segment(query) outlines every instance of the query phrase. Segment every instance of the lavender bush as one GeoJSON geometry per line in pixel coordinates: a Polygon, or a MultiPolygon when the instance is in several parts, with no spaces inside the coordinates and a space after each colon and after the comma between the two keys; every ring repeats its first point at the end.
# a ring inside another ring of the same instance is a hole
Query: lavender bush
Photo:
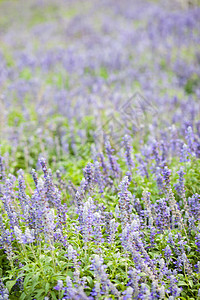
{"type": "Polygon", "coordinates": [[[200,7],[191,1],[190,5],[181,5],[182,1],[170,3],[161,1],[77,0],[4,1],[0,2],[0,299],[90,299],[137,299],[200,299],[200,171],[200,7]]]}

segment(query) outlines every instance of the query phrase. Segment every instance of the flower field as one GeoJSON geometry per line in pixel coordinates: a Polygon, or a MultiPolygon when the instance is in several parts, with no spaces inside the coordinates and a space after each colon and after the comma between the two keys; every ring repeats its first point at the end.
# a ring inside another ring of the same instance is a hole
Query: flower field
{"type": "Polygon", "coordinates": [[[46,300],[57,299],[91,300],[102,299],[138,300],[175,299],[200,299],[200,6],[181,4],[181,1],[77,0],[0,0],[0,300],[13,299],[25,300],[38,299],[46,300]]]}

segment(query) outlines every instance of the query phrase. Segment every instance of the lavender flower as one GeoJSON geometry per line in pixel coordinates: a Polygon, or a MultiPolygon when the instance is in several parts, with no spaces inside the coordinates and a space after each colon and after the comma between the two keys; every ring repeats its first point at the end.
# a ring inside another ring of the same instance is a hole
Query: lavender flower
{"type": "Polygon", "coordinates": [[[100,163],[101,168],[103,169],[103,173],[106,174],[107,174],[107,170],[108,172],[107,168],[109,167],[107,167],[103,153],[99,153],[100,163]]]}
{"type": "Polygon", "coordinates": [[[28,204],[28,198],[25,191],[26,187],[24,179],[23,172],[21,169],[19,172],[18,183],[19,181],[19,187],[18,198],[20,202],[20,203],[23,213],[25,212],[25,206],[29,205],[28,204]]]}
{"type": "Polygon", "coordinates": [[[192,217],[196,220],[200,220],[200,195],[196,194],[192,195],[194,196],[188,198],[189,213],[191,217],[192,217]]]}
{"type": "Polygon", "coordinates": [[[189,161],[188,154],[189,153],[188,150],[188,146],[185,144],[183,144],[180,152],[180,162],[188,162],[189,161]]]}
{"type": "Polygon", "coordinates": [[[145,209],[144,212],[146,219],[146,220],[152,218],[153,221],[151,207],[152,207],[151,203],[150,198],[151,193],[145,190],[144,192],[143,190],[142,197],[143,195],[142,200],[143,200],[145,209]]]}
{"type": "Polygon", "coordinates": [[[198,233],[195,238],[195,243],[197,247],[197,250],[200,254],[200,233],[198,233]]]}
{"type": "Polygon", "coordinates": [[[62,290],[63,286],[63,281],[62,280],[58,280],[57,283],[57,284],[54,288],[54,289],[59,291],[62,290]]]}
{"type": "Polygon", "coordinates": [[[25,242],[24,238],[24,234],[23,236],[21,229],[16,226],[14,226],[14,231],[17,241],[21,244],[23,244],[25,242]]]}
{"type": "Polygon", "coordinates": [[[139,225],[135,221],[130,225],[128,224],[123,230],[121,235],[121,239],[122,245],[126,251],[129,251],[132,255],[135,266],[135,268],[144,272],[154,281],[155,277],[156,272],[154,264],[147,253],[145,249],[141,239],[138,231],[135,231],[134,227],[139,225]]]}
{"type": "Polygon", "coordinates": [[[39,160],[40,164],[41,164],[45,179],[48,175],[48,171],[47,168],[46,159],[43,157],[42,156],[39,160]]]}
{"type": "Polygon", "coordinates": [[[121,294],[125,295],[123,296],[123,300],[130,300],[134,298],[132,298],[133,292],[132,286],[131,288],[130,286],[121,294]]]}
{"type": "Polygon", "coordinates": [[[157,200],[153,207],[154,207],[154,211],[156,212],[156,216],[154,217],[156,226],[161,231],[167,228],[169,228],[170,224],[170,209],[167,205],[167,199],[162,198],[158,200],[157,200]]]}
{"type": "Polygon", "coordinates": [[[102,216],[99,212],[95,212],[94,215],[94,229],[93,231],[95,244],[101,244],[104,240],[102,232],[103,221],[102,216]]]}
{"type": "Polygon", "coordinates": [[[194,148],[194,134],[191,126],[188,126],[186,130],[186,139],[188,146],[189,151],[193,156],[195,155],[194,148]]]}
{"type": "Polygon", "coordinates": [[[141,175],[141,176],[149,178],[149,176],[147,168],[147,162],[143,160],[141,155],[139,154],[137,154],[135,155],[137,159],[139,164],[138,168],[139,172],[141,175]]]}
{"type": "Polygon", "coordinates": [[[81,220],[80,226],[81,234],[82,232],[84,242],[86,243],[92,239],[93,235],[93,228],[94,210],[94,206],[92,198],[89,198],[87,202],[84,203],[83,208],[81,212],[80,211],[81,215],[80,221],[81,220]]]}
{"type": "Polygon", "coordinates": [[[15,177],[10,174],[9,175],[9,179],[6,179],[3,191],[2,201],[4,205],[4,208],[8,216],[10,223],[12,230],[16,224],[17,227],[19,223],[19,212],[20,211],[14,210],[14,202],[16,198],[15,190],[14,189],[15,177]]]}
{"type": "Polygon", "coordinates": [[[152,150],[152,155],[154,160],[155,158],[156,166],[157,167],[159,167],[161,162],[161,158],[158,151],[158,144],[156,140],[153,141],[152,150]]]}
{"type": "Polygon", "coordinates": [[[192,273],[192,267],[189,261],[185,252],[185,250],[182,254],[182,259],[185,272],[189,275],[193,274],[192,273]]]}
{"type": "Polygon", "coordinates": [[[83,172],[84,172],[85,182],[85,190],[91,192],[93,190],[94,180],[95,180],[94,177],[94,167],[92,163],[88,163],[84,169],[83,172]]]}
{"type": "Polygon", "coordinates": [[[94,272],[94,275],[97,281],[101,284],[102,288],[102,292],[105,294],[110,290],[112,294],[116,296],[117,297],[119,297],[119,293],[115,286],[114,286],[108,278],[108,276],[105,271],[106,266],[104,265],[103,264],[103,260],[100,256],[96,255],[94,255],[94,257],[92,260],[91,270],[95,271],[94,272]]]}
{"type": "Polygon", "coordinates": [[[134,168],[134,163],[132,157],[131,150],[130,141],[130,137],[127,135],[125,135],[123,139],[123,142],[125,150],[125,157],[126,163],[127,165],[129,170],[132,170],[133,166],[134,168]]]}
{"type": "Polygon", "coordinates": [[[33,178],[36,188],[37,187],[38,179],[36,171],[33,169],[32,168],[31,174],[33,178]]]}
{"type": "Polygon", "coordinates": [[[164,254],[165,258],[166,258],[167,264],[171,261],[172,257],[172,252],[170,247],[168,246],[170,245],[167,245],[164,250],[164,254]]]}
{"type": "Polygon", "coordinates": [[[172,275],[169,276],[170,282],[170,284],[168,289],[167,292],[168,293],[176,299],[176,297],[179,297],[181,292],[181,289],[179,288],[178,287],[176,283],[177,283],[177,282],[176,278],[172,275]]]}
{"type": "Polygon", "coordinates": [[[170,181],[171,171],[166,165],[163,170],[163,177],[165,185],[165,188],[168,189],[170,188],[170,181]]]}
{"type": "Polygon", "coordinates": [[[26,243],[33,243],[35,238],[34,235],[34,231],[32,228],[31,231],[28,227],[27,229],[26,227],[24,235],[26,243]]]}
{"type": "Polygon", "coordinates": [[[112,219],[109,224],[109,231],[108,242],[112,245],[114,243],[115,239],[115,235],[117,231],[117,229],[119,225],[120,224],[116,222],[115,219],[112,219]]]}
{"type": "Polygon", "coordinates": [[[105,185],[103,178],[103,176],[100,169],[100,163],[97,161],[95,161],[94,166],[94,173],[95,171],[94,177],[95,181],[97,184],[99,188],[99,192],[102,193],[103,193],[105,185]]]}
{"type": "Polygon", "coordinates": [[[7,257],[10,260],[8,261],[12,261],[14,256],[14,254],[12,244],[12,236],[8,229],[7,230],[3,222],[1,214],[0,216],[0,234],[1,232],[0,239],[0,248],[5,250],[7,257]]]}
{"type": "Polygon", "coordinates": [[[107,139],[105,143],[105,148],[109,163],[109,168],[111,172],[111,174],[115,179],[115,177],[118,178],[120,174],[120,169],[118,164],[117,161],[116,157],[112,154],[114,150],[111,147],[109,139],[107,139]]]}
{"type": "Polygon", "coordinates": [[[119,199],[119,200],[120,217],[122,225],[125,226],[126,223],[130,221],[130,217],[131,209],[130,204],[131,194],[128,190],[128,187],[130,183],[127,176],[125,176],[119,186],[120,192],[118,193],[119,199]]]}
{"type": "Polygon", "coordinates": [[[143,283],[142,282],[140,291],[138,295],[138,299],[145,300],[150,298],[150,291],[145,283],[143,283]]]}
{"type": "Polygon", "coordinates": [[[161,194],[163,192],[164,188],[163,176],[162,175],[161,170],[158,166],[156,169],[156,178],[157,186],[161,194]]]}
{"type": "Polygon", "coordinates": [[[70,277],[68,276],[67,275],[66,282],[66,287],[64,289],[64,295],[63,299],[74,299],[76,294],[76,293],[72,285],[72,282],[70,277]]]}
{"type": "Polygon", "coordinates": [[[0,277],[0,300],[8,300],[9,298],[9,294],[8,290],[3,283],[2,279],[0,277]]]}
{"type": "Polygon", "coordinates": [[[180,196],[181,197],[185,197],[184,194],[185,196],[185,192],[184,181],[185,183],[184,176],[185,174],[184,169],[182,166],[179,171],[177,173],[179,176],[179,182],[175,185],[175,189],[176,189],[180,196]]]}
{"type": "Polygon", "coordinates": [[[133,268],[131,268],[128,273],[129,279],[128,285],[132,287],[132,293],[134,297],[137,297],[139,293],[139,279],[140,281],[139,271],[137,269],[133,268]]]}
{"type": "Polygon", "coordinates": [[[1,181],[4,182],[6,178],[5,169],[4,159],[1,155],[0,158],[0,183],[1,181]]]}

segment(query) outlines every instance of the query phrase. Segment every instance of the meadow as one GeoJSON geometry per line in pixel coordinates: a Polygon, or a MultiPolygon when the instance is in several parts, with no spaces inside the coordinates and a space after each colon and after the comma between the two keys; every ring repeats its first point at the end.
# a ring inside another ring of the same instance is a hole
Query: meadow
{"type": "Polygon", "coordinates": [[[182,8],[179,2],[112,0],[28,0],[0,1],[0,300],[62,299],[87,300],[106,299],[135,300],[178,299],[200,299],[200,6],[190,5],[182,8]]]}

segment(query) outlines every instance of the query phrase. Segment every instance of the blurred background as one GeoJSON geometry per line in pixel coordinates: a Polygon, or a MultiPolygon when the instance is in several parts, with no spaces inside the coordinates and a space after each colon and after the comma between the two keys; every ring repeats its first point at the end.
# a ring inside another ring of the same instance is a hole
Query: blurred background
{"type": "Polygon", "coordinates": [[[200,62],[200,8],[197,1],[187,1],[181,0],[171,1],[85,0],[87,1],[73,0],[24,1],[0,1],[0,133],[2,153],[9,153],[9,160],[14,159],[16,152],[18,156],[15,160],[16,168],[34,166],[36,157],[41,153],[47,157],[50,150],[55,158],[64,155],[85,156],[90,152],[90,146],[100,140],[99,132],[110,130],[108,121],[112,118],[112,131],[119,122],[121,129],[120,137],[126,133],[132,134],[139,144],[143,137],[152,139],[170,135],[168,128],[178,125],[180,136],[189,125],[199,130],[200,62]],[[132,117],[123,111],[130,99],[134,99],[131,103],[134,113],[132,117]],[[136,98],[132,95],[140,95],[139,109],[136,98]]]}

